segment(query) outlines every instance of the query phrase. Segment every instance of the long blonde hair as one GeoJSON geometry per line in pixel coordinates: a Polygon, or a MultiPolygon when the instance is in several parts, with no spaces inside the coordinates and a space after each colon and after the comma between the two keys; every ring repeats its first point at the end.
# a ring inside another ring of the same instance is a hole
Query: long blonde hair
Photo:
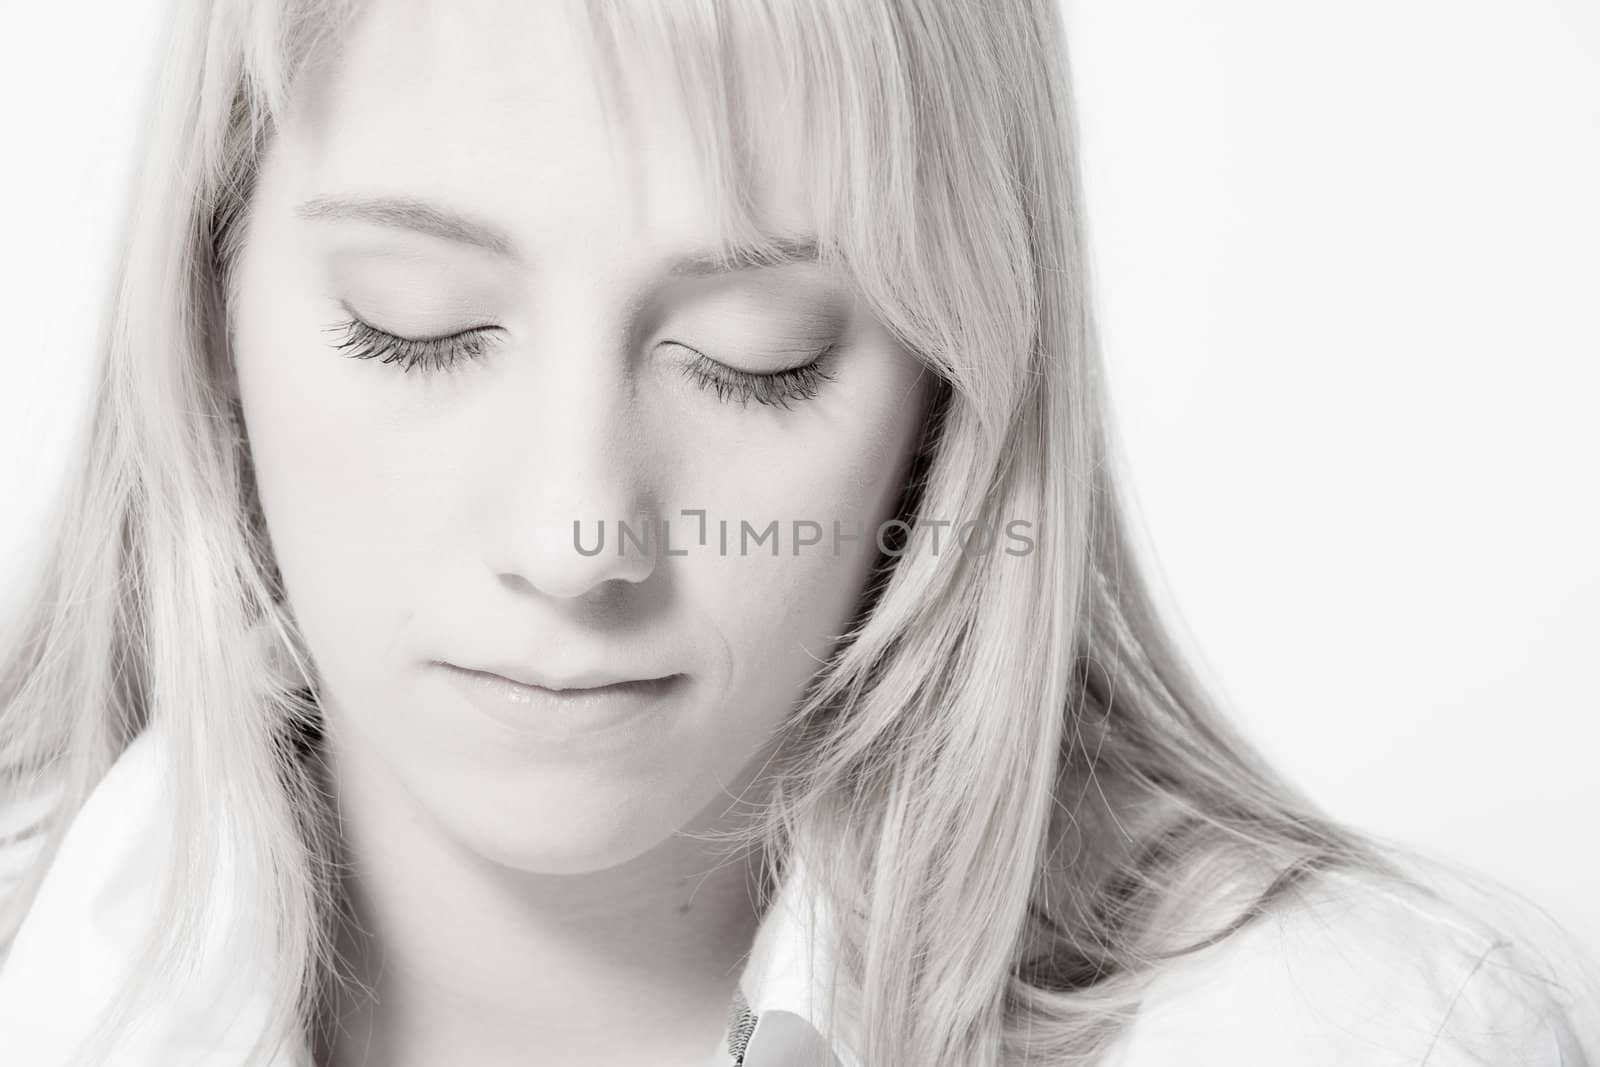
{"type": "MultiPolygon", "coordinates": [[[[1269,769],[1217,712],[1162,626],[1129,539],[1093,316],[1066,44],[1054,0],[981,3],[958,0],[687,0],[672,4],[587,2],[599,56],[620,70],[630,46],[670,57],[726,211],[726,233],[749,241],[757,231],[745,194],[758,116],[741,111],[741,85],[772,77],[786,83],[811,154],[823,259],[845,270],[888,328],[938,375],[941,391],[902,511],[998,528],[1027,519],[1037,540],[1029,555],[912,552],[882,561],[854,625],[797,707],[758,832],[780,855],[810,856],[838,923],[843,979],[860,1001],[862,1061],[876,1067],[1093,1063],[1165,963],[1246,923],[1289,885],[1334,868],[1403,881],[1388,852],[1326,818],[1269,769]],[[1243,884],[1241,904],[1220,921],[1207,905],[1243,884]]],[[[264,628],[298,649],[257,505],[241,418],[227,390],[229,271],[243,232],[256,165],[287,103],[294,76],[354,13],[345,0],[177,0],[155,91],[87,443],[54,520],[56,533],[0,662],[0,762],[10,803],[49,796],[31,876],[7,902],[0,944],[15,930],[73,813],[129,740],[154,721],[170,727],[179,857],[143,975],[102,1023],[111,1045],[164,973],[180,973],[217,907],[209,878],[224,853],[247,874],[240,887],[278,920],[245,951],[275,982],[261,1055],[314,1021],[332,971],[333,841],[293,737],[317,718],[316,699],[269,671],[252,636],[264,628]]]]}

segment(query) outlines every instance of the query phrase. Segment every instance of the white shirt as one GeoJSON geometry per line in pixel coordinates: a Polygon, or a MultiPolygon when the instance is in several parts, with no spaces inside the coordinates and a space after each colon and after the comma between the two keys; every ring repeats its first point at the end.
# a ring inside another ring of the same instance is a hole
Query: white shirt
{"type": "MultiPolygon", "coordinates": [[[[1506,966],[1502,952],[1486,934],[1409,899],[1373,891],[1330,895],[1327,902],[1272,914],[1204,951],[1167,966],[1104,1062],[1104,1067],[1376,1067],[1382,1065],[1579,1067],[1586,1062],[1553,1003],[1506,966]]],[[[35,1067],[61,1065],[125,973],[152,909],[160,871],[170,860],[159,732],[146,731],[122,754],[79,812],[0,969],[0,1061],[35,1067]]],[[[737,985],[750,1015],[729,1029],[732,1044],[744,1043],[742,1067],[811,1067],[862,1067],[851,1047],[857,1024],[848,1005],[830,1007],[822,991],[830,960],[804,867],[793,865],[754,939],[737,985]],[[819,1037],[831,1021],[842,1037],[830,1051],[819,1037]]],[[[164,994],[155,1017],[144,1018],[137,1040],[118,1050],[117,1067],[237,1067],[261,1030],[265,995],[218,935],[199,975],[164,994]]],[[[313,1067],[305,1047],[282,1050],[271,1067],[313,1067]]],[[[725,1067],[738,1061],[724,1048],[709,1067],[725,1067]]],[[[227,898],[229,871],[222,870],[217,890],[227,898]]]]}
{"type": "Polygon", "coordinates": [[[1450,908],[1408,891],[1380,889],[1358,876],[1333,876],[1292,907],[1274,910],[1215,945],[1171,966],[1155,981],[1132,1026],[1117,1043],[1103,1067],[1235,1067],[1261,1065],[1304,1067],[1581,1067],[1588,1064],[1563,1006],[1573,995],[1545,986],[1517,957],[1514,947],[1450,908]]]}

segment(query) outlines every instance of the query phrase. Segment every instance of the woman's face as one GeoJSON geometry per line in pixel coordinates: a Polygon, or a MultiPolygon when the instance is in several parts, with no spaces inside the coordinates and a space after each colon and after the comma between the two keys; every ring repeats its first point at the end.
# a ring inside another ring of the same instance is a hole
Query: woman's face
{"type": "MultiPolygon", "coordinates": [[[[327,69],[301,81],[295,105],[264,160],[236,278],[234,356],[259,495],[290,602],[320,676],[331,729],[480,855],[531,872],[593,871],[631,859],[728,805],[854,612],[876,551],[875,530],[891,516],[927,400],[921,365],[894,341],[843,280],[802,256],[815,222],[793,178],[805,147],[772,128],[758,191],[764,225],[803,248],[794,263],[715,274],[694,258],[717,244],[717,208],[665,73],[634,70],[627,128],[607,120],[579,30],[557,4],[409,3],[373,3],[327,69]],[[545,687],[498,692],[471,670],[514,676],[545,687]]],[[[782,100],[751,100],[760,114],[783,115],[782,100]]]]}

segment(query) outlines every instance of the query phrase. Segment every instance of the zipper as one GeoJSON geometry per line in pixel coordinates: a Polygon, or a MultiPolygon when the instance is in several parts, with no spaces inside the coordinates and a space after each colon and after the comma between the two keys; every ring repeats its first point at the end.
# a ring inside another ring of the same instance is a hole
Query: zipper
{"type": "Polygon", "coordinates": [[[730,1012],[730,1020],[727,1033],[727,1048],[730,1055],[732,1067],[743,1067],[746,1048],[757,1022],[757,1017],[744,998],[741,991],[736,989],[730,1012]]]}

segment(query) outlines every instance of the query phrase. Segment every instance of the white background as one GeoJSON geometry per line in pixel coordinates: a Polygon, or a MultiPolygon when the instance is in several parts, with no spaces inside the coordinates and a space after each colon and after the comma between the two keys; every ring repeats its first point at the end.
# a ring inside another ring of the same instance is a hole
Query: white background
{"type": "Polygon", "coordinates": [[[1600,695],[1600,7],[1588,0],[1350,0],[1337,4],[1250,0],[1067,0],[1082,115],[1090,218],[1110,374],[1149,537],[1201,663],[1265,751],[1338,815],[1490,874],[1545,906],[1600,951],[1600,695]]]}
{"type": "MultiPolygon", "coordinates": [[[[1600,630],[1600,418],[1600,10],[1589,0],[1348,0],[1337,5],[1260,0],[1066,0],[1083,126],[1095,269],[1118,414],[1148,532],[1176,614],[1205,671],[1264,749],[1337,815],[1490,873],[1542,904],[1600,951],[1600,860],[1594,826],[1600,630]]],[[[153,0],[121,0],[86,18],[80,6],[31,4],[9,15],[0,48],[3,367],[0,402],[0,595],[34,539],[32,519],[66,458],[110,267],[106,242],[126,181],[153,0]]]]}

